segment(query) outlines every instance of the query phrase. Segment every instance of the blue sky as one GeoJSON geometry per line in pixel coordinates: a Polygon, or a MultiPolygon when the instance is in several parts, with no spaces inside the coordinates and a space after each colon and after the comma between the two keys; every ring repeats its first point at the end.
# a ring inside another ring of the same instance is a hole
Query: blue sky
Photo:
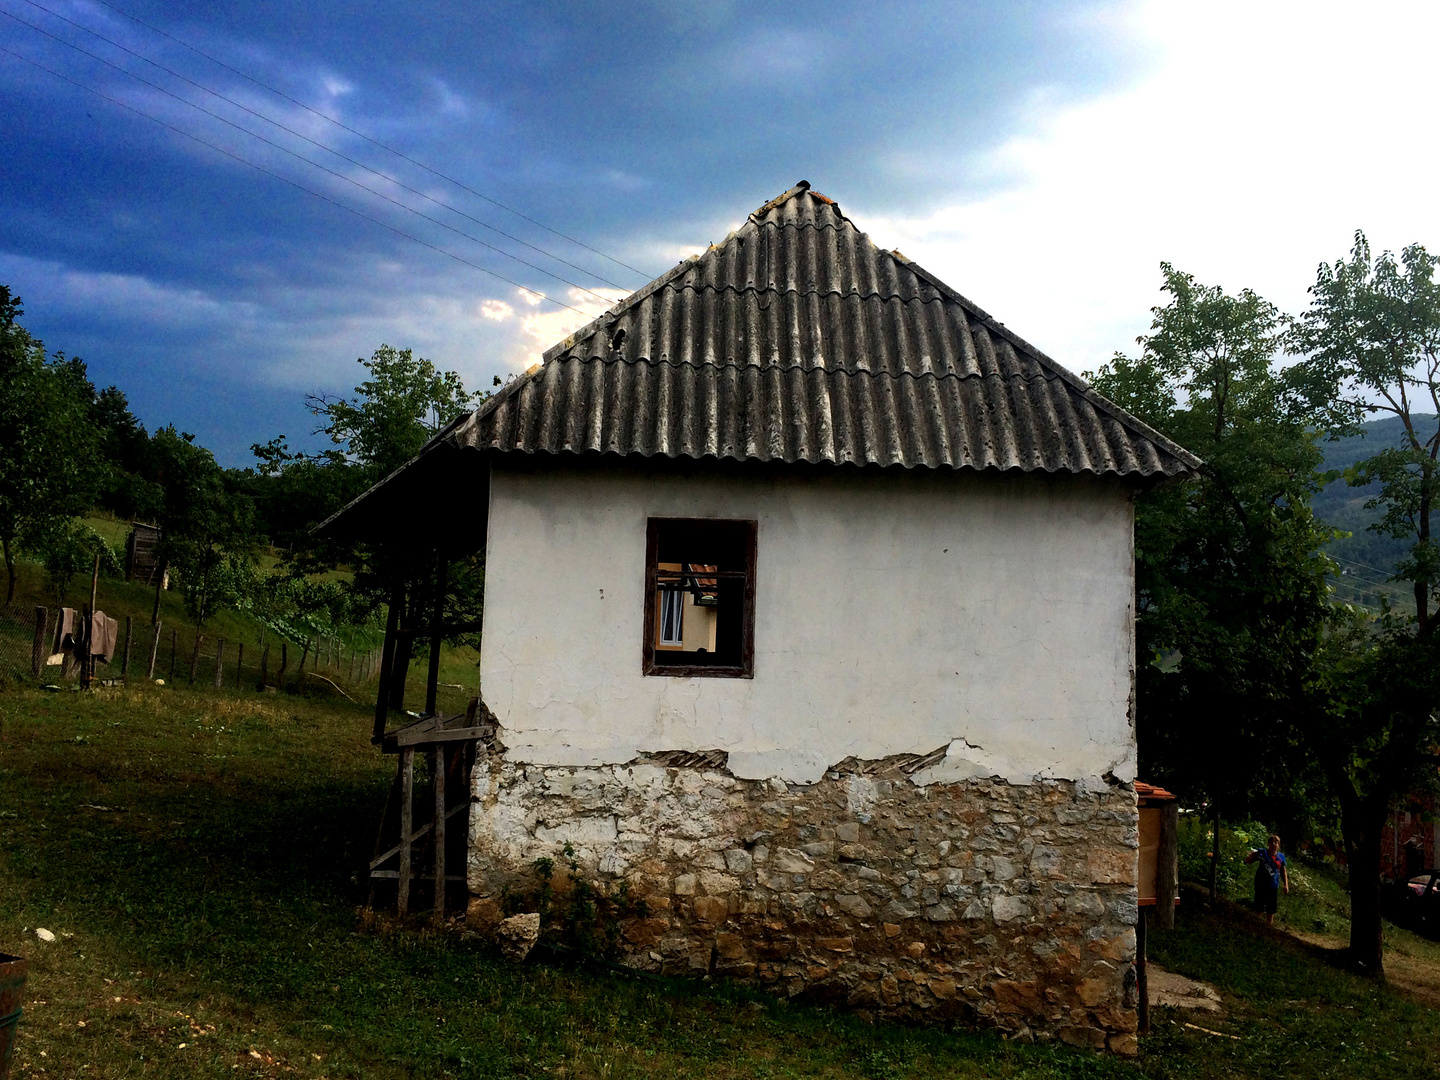
{"type": "Polygon", "coordinates": [[[304,445],[313,423],[301,404],[306,391],[345,392],[360,375],[354,360],[384,342],[413,348],[477,386],[519,369],[601,306],[723,235],[755,207],[805,177],[884,246],[899,247],[1075,371],[1096,367],[1146,328],[1163,258],[1229,289],[1251,286],[1289,310],[1300,310],[1318,261],[1341,256],[1362,226],[1377,247],[1439,242],[1431,68],[1438,28],[1434,5],[1289,3],[697,4],[251,3],[229,6],[132,0],[0,0],[0,46],[106,95],[105,99],[0,51],[0,278],[25,299],[27,325],[51,346],[85,357],[97,382],[122,386],[145,423],[191,429],[228,464],[247,464],[249,444],[283,433],[304,445]],[[558,237],[246,80],[240,72],[630,266],[640,275],[558,237]],[[407,205],[594,291],[585,292],[402,209],[407,205]],[[187,100],[266,137],[268,146],[185,104],[187,100]],[[219,148],[214,150],[123,107],[128,105],[219,148]]]}

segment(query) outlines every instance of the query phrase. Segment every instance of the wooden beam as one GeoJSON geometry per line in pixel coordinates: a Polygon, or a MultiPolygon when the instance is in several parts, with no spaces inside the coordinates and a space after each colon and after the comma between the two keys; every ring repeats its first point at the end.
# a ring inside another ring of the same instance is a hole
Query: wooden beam
{"type": "MultiPolygon", "coordinates": [[[[370,865],[372,870],[391,858],[395,857],[401,849],[401,845],[397,844],[382,853],[375,855],[372,859],[370,865]]],[[[433,822],[427,822],[414,832],[412,836],[412,842],[422,839],[430,833],[433,827],[433,822]]],[[[447,821],[459,813],[468,809],[469,804],[468,799],[458,805],[449,809],[444,816],[447,821]]]]}
{"type": "Polygon", "coordinates": [[[388,712],[388,700],[391,678],[391,668],[394,657],[399,616],[404,600],[404,583],[398,579],[392,587],[386,622],[386,628],[379,674],[372,742],[379,743],[384,738],[388,712]]]}
{"type": "Polygon", "coordinates": [[[154,626],[147,670],[147,680],[153,680],[158,651],[158,645],[162,629],[162,623],[157,621],[154,626]]]}
{"type": "Polygon", "coordinates": [[[1175,899],[1178,886],[1178,801],[1170,800],[1159,806],[1159,841],[1156,857],[1155,925],[1161,929],[1173,929],[1175,899]]]}
{"type": "Polygon", "coordinates": [[[223,655],[226,643],[226,639],[222,637],[218,640],[216,648],[216,655],[213,682],[213,688],[218,689],[222,688],[223,674],[223,655]]]}
{"type": "Polygon", "coordinates": [[[413,800],[413,772],[414,750],[409,747],[402,752],[401,764],[402,786],[401,796],[400,843],[399,888],[397,900],[397,914],[403,918],[408,912],[412,854],[413,800]]]}
{"type": "Polygon", "coordinates": [[[395,747],[418,746],[433,743],[461,742],[483,738],[493,734],[494,728],[490,724],[483,727],[462,728],[450,730],[439,730],[402,736],[395,736],[395,747]]]}
{"type": "Polygon", "coordinates": [[[436,548],[435,592],[431,623],[430,644],[430,653],[427,678],[425,713],[435,715],[440,659],[440,650],[442,639],[444,598],[448,573],[448,561],[441,550],[436,548]]]}
{"type": "Polygon", "coordinates": [[[443,919],[445,912],[446,815],[446,748],[442,745],[437,745],[432,752],[432,770],[434,793],[435,855],[434,863],[435,913],[438,918],[443,919]]]}

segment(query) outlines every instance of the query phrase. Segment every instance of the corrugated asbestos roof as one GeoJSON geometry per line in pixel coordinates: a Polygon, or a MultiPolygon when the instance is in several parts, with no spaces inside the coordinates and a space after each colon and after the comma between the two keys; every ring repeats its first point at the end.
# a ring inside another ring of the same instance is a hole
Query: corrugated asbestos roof
{"type": "Polygon", "coordinates": [[[543,365],[513,382],[445,436],[454,445],[504,452],[592,453],[689,458],[1088,473],[1149,478],[1182,475],[1199,465],[1195,457],[1111,403],[898,252],[881,250],[828,199],[801,183],[757,211],[723,242],[673,269],[546,353],[543,365]]]}
{"type": "Polygon", "coordinates": [[[544,354],[545,361],[436,435],[416,458],[316,528],[360,527],[355,515],[377,495],[394,496],[401,478],[440,466],[435,452],[471,448],[504,453],[592,453],[652,457],[1087,473],[1145,480],[1186,475],[1201,464],[1197,458],[1106,399],[899,252],[880,249],[828,199],[803,182],[761,207],[720,244],[680,264],[544,354]]]}

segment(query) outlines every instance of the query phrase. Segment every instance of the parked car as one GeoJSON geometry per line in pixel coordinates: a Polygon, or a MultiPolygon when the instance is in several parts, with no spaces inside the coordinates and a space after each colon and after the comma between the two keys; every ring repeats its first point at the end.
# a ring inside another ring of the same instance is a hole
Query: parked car
{"type": "Polygon", "coordinates": [[[1440,869],[1432,869],[1396,883],[1391,894],[1391,919],[1398,924],[1431,937],[1440,938],[1440,869]]]}

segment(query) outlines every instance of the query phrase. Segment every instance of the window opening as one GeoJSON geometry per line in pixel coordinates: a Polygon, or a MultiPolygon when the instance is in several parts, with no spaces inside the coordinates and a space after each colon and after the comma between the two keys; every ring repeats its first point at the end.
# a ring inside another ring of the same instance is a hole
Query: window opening
{"type": "Polygon", "coordinates": [[[751,677],[753,673],[753,641],[754,573],[756,526],[754,522],[713,519],[650,519],[647,531],[647,604],[644,649],[644,673],[658,675],[751,677]]]}

